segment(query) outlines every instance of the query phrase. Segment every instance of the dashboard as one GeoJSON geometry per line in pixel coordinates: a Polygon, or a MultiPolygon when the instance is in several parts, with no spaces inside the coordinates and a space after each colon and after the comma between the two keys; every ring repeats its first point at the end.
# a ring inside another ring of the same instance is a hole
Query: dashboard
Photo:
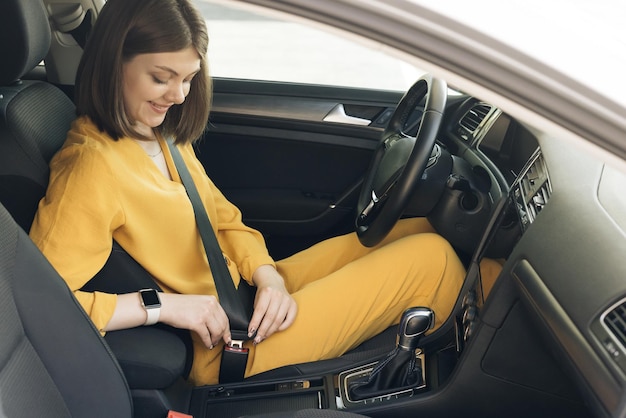
{"type": "MultiPolygon", "coordinates": [[[[573,384],[572,392],[557,394],[575,402],[583,402],[595,416],[610,416],[620,403],[626,379],[626,268],[620,260],[623,256],[626,219],[626,201],[623,194],[624,175],[576,148],[564,148],[562,142],[531,130],[494,107],[471,98],[458,104],[442,141],[470,167],[462,172],[479,178],[490,187],[471,191],[481,194],[489,207],[501,212],[497,222],[489,222],[474,214],[474,219],[482,224],[488,241],[474,258],[497,255],[506,259],[497,290],[486,299],[480,322],[496,336],[508,327],[514,327],[510,335],[529,336],[533,341],[525,341],[526,351],[549,352],[542,364],[556,363],[565,375],[550,385],[541,385],[541,370],[495,372],[510,381],[522,381],[531,387],[553,394],[557,385],[573,384]],[[528,320],[528,332],[511,325],[510,312],[519,312],[519,324],[528,320]],[[505,202],[497,209],[497,202],[505,202]]],[[[485,345],[484,365],[494,347],[485,345]]],[[[513,341],[507,347],[514,357],[513,341]]],[[[451,234],[453,241],[462,241],[458,235],[451,234]]],[[[452,219],[461,219],[462,215],[454,214],[452,219]]],[[[587,416],[583,409],[579,415],[587,416]]]]}
{"type": "Polygon", "coordinates": [[[495,107],[471,97],[464,97],[449,107],[446,129],[439,142],[452,154],[453,164],[451,177],[456,182],[451,186],[450,179],[438,205],[429,217],[439,232],[444,236],[461,252],[473,253],[487,234],[489,239],[478,257],[507,258],[520,237],[546,205],[552,194],[552,186],[547,165],[536,137],[530,130],[495,107]],[[500,201],[501,208],[497,225],[491,225],[492,231],[486,230],[500,201]]]}

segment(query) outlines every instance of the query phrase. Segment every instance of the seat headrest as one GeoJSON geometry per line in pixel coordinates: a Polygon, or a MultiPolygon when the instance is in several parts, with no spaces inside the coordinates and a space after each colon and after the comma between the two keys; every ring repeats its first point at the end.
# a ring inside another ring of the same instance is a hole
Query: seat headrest
{"type": "Polygon", "coordinates": [[[17,80],[34,68],[46,55],[50,46],[51,34],[46,12],[41,0],[0,0],[0,63],[0,85],[7,85],[17,80]]]}

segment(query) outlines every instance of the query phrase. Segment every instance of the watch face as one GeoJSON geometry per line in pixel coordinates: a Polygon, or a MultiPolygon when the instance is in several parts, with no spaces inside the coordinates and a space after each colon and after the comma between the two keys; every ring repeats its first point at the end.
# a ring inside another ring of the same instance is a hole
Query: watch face
{"type": "Polygon", "coordinates": [[[160,305],[160,301],[157,290],[149,289],[151,290],[144,290],[140,291],[140,293],[142,300],[144,306],[148,308],[151,307],[159,307],[160,305]]]}

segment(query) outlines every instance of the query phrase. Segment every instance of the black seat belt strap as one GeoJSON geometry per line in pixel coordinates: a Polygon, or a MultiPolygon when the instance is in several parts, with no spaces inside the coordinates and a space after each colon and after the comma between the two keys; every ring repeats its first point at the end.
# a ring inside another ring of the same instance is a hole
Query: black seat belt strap
{"type": "Polygon", "coordinates": [[[167,142],[174,162],[182,183],[185,188],[193,207],[195,218],[214,280],[220,304],[228,316],[231,329],[232,342],[224,347],[220,369],[219,383],[229,383],[243,380],[249,350],[243,346],[243,341],[248,340],[248,328],[250,317],[243,304],[232,279],[222,252],[212,227],[206,210],[191,176],[178,149],[170,139],[167,142]]]}

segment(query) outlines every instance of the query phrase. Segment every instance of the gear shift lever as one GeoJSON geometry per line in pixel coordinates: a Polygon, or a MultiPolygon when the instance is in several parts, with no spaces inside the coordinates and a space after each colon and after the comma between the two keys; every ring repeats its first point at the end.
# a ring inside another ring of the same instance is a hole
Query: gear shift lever
{"type": "Polygon", "coordinates": [[[418,346],[422,335],[434,326],[434,313],[430,308],[414,307],[406,310],[402,316],[399,325],[397,337],[397,348],[401,350],[414,351],[418,346]]]}
{"type": "Polygon", "coordinates": [[[362,380],[358,380],[349,384],[349,391],[350,399],[354,401],[375,397],[406,388],[415,386],[421,382],[422,376],[421,368],[416,363],[416,356],[415,352],[421,338],[434,324],[434,312],[428,308],[414,307],[406,310],[403,314],[399,323],[396,347],[387,356],[376,365],[369,376],[362,380]]]}

